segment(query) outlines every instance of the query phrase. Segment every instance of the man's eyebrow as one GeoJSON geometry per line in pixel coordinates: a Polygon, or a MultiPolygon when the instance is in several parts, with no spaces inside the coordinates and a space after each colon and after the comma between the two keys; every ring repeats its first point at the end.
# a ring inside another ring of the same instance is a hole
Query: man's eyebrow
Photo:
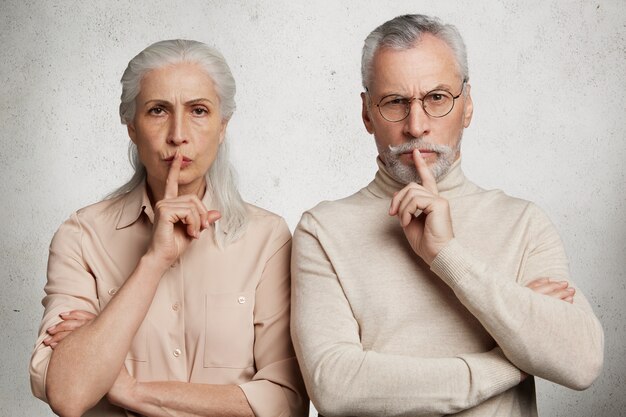
{"type": "Polygon", "coordinates": [[[423,93],[427,93],[433,91],[442,90],[446,91],[450,91],[452,87],[449,85],[440,83],[432,88],[428,89],[423,93]]]}
{"type": "MultiPolygon", "coordinates": [[[[444,91],[451,92],[453,87],[444,83],[440,83],[428,89],[421,90],[420,94],[423,95],[435,91],[444,91]]],[[[380,97],[388,97],[392,96],[401,97],[410,97],[405,94],[392,90],[388,92],[382,93],[380,97]]]]}

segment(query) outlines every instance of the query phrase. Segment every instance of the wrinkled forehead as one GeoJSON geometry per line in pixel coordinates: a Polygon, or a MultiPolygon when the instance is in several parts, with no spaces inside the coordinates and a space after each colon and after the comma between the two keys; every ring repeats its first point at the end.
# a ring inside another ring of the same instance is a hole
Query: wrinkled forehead
{"type": "Polygon", "coordinates": [[[181,96],[190,97],[196,95],[216,98],[216,102],[218,96],[216,90],[214,81],[208,73],[200,64],[192,62],[182,62],[178,63],[164,65],[146,72],[141,78],[138,99],[148,97],[166,99],[181,96]]]}
{"type": "Polygon", "coordinates": [[[413,92],[417,90],[424,92],[446,86],[451,88],[462,82],[460,68],[453,51],[444,41],[429,34],[425,34],[411,47],[407,49],[401,49],[385,46],[378,49],[374,55],[371,80],[370,91],[383,92],[390,90],[408,90],[413,92]]]}

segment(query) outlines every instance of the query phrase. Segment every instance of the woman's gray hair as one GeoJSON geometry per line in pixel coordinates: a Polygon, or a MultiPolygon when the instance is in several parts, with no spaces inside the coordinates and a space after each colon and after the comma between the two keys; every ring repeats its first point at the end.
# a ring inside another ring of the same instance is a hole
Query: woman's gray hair
{"type": "MultiPolygon", "coordinates": [[[[214,48],[197,41],[177,39],[161,41],[148,46],[130,61],[121,79],[122,91],[119,109],[122,124],[132,123],[135,115],[135,100],[140,90],[142,77],[151,70],[183,62],[190,62],[199,64],[213,81],[220,101],[220,112],[223,120],[229,120],[236,108],[235,98],[236,84],[229,67],[221,53],[214,48]]],[[[248,218],[245,204],[236,187],[236,174],[228,159],[228,140],[224,140],[219,147],[216,157],[207,174],[207,192],[212,192],[213,199],[222,216],[215,226],[215,236],[217,244],[221,247],[233,242],[244,234],[248,218]]],[[[131,141],[129,145],[129,158],[135,171],[131,179],[125,184],[106,197],[113,198],[127,193],[146,180],[146,170],[140,160],[136,145],[131,141]]]]}
{"type": "Polygon", "coordinates": [[[463,39],[455,26],[442,23],[438,18],[416,14],[399,16],[386,22],[372,31],[365,40],[362,52],[361,71],[363,88],[367,89],[372,81],[373,59],[378,49],[382,47],[403,50],[413,48],[424,33],[429,33],[446,43],[452,50],[455,56],[459,72],[464,81],[469,81],[469,75],[466,49],[463,39]]]}

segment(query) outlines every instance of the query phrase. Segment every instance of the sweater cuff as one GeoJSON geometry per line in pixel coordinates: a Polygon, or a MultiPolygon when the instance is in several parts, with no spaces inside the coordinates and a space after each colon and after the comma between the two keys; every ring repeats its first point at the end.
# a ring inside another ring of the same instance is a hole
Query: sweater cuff
{"type": "Polygon", "coordinates": [[[474,265],[477,261],[459,244],[457,240],[453,238],[438,254],[433,261],[430,268],[437,275],[453,289],[463,284],[463,282],[470,273],[474,265]]]}
{"type": "Polygon", "coordinates": [[[498,347],[489,352],[460,355],[460,358],[466,362],[471,372],[471,384],[476,395],[483,401],[495,395],[502,393],[519,384],[522,378],[522,372],[506,358],[502,350],[498,347]]]}

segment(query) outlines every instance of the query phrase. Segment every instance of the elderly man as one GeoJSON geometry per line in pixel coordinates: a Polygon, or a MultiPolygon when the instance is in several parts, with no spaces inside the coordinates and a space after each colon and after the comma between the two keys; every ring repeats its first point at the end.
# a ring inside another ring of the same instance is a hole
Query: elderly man
{"type": "Polygon", "coordinates": [[[374,136],[378,150],[378,171],[373,181],[355,194],[339,201],[322,203],[304,214],[294,234],[292,335],[309,394],[316,408],[325,415],[366,416],[400,415],[537,416],[533,375],[579,390],[587,388],[599,374],[603,360],[603,330],[582,293],[570,286],[567,261],[560,238],[545,214],[532,203],[511,197],[498,190],[484,190],[466,179],[461,168],[460,145],[463,129],[469,126],[473,110],[464,43],[455,27],[426,16],[410,15],[395,18],[374,30],[365,41],[362,59],[362,116],[367,131],[374,136]]]}

